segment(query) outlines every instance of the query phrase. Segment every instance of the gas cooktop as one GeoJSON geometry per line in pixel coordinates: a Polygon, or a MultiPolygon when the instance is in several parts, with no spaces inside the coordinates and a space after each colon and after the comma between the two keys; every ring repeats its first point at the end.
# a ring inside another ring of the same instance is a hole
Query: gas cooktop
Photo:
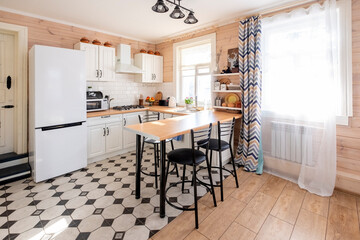
{"type": "Polygon", "coordinates": [[[122,106],[117,106],[113,107],[114,110],[118,110],[121,111],[126,110],[141,109],[146,107],[139,105],[124,105],[122,106]]]}

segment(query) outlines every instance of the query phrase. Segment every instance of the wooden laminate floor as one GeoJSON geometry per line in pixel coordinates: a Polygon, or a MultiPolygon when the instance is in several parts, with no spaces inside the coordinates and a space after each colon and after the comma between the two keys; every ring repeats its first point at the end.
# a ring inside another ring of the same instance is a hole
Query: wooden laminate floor
{"type": "Polygon", "coordinates": [[[309,240],[341,240],[360,240],[359,222],[360,212],[360,197],[341,192],[335,191],[332,197],[320,197],[299,188],[296,184],[266,173],[259,175],[245,172],[239,169],[238,174],[240,187],[236,189],[234,178],[229,176],[225,181],[224,202],[220,201],[219,197],[220,193],[217,187],[216,194],[218,201],[218,207],[213,207],[212,197],[209,193],[199,200],[199,229],[194,228],[194,212],[184,212],[159,232],[153,236],[151,240],[172,239],[179,240],[183,239],[188,240],[192,239],[205,240],[210,239],[233,240],[309,240]]]}

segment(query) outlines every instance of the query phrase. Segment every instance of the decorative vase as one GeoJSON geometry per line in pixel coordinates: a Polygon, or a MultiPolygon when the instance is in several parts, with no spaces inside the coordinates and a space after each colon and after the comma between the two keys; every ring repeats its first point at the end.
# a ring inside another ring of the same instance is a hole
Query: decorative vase
{"type": "Polygon", "coordinates": [[[193,108],[193,104],[186,104],[186,109],[189,110],[193,108]]]}

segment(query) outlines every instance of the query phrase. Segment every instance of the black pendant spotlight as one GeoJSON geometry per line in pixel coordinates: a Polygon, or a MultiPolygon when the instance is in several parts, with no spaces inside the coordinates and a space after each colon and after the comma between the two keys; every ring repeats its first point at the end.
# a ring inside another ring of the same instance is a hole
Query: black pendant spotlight
{"type": "Polygon", "coordinates": [[[168,11],[169,9],[165,4],[163,0],[158,0],[156,4],[152,7],[152,10],[159,13],[164,13],[168,11]]]}
{"type": "MultiPolygon", "coordinates": [[[[194,13],[193,11],[184,7],[180,5],[180,1],[182,0],[177,0],[178,3],[176,3],[176,0],[170,1],[172,0],[165,0],[167,2],[173,5],[175,5],[175,7],[171,14],[170,15],[171,18],[176,19],[181,19],[185,17],[185,14],[180,10],[184,10],[189,12],[187,18],[183,21],[187,24],[194,24],[198,22],[199,21],[195,18],[194,13]]],[[[164,13],[168,11],[169,9],[165,4],[164,0],[158,0],[157,0],[156,4],[152,7],[152,10],[158,13],[164,13]]]]}

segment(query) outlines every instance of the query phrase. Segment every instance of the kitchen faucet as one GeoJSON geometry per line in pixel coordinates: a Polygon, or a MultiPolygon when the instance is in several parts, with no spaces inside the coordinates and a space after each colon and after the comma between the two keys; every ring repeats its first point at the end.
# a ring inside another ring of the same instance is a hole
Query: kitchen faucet
{"type": "Polygon", "coordinates": [[[110,105],[112,100],[114,100],[114,98],[110,98],[110,95],[106,95],[105,98],[107,101],[108,105],[108,109],[112,108],[111,107],[110,105]]]}

